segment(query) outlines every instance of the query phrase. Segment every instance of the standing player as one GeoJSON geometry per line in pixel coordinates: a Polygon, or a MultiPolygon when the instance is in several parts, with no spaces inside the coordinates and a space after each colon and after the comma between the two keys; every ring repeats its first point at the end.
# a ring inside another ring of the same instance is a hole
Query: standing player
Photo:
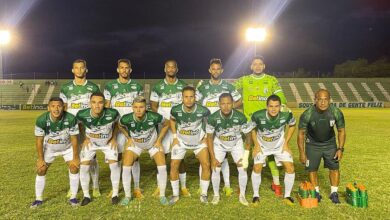
{"type": "Polygon", "coordinates": [[[247,206],[248,203],[245,197],[246,186],[248,177],[245,169],[247,169],[250,146],[250,142],[249,140],[251,131],[251,127],[248,125],[246,117],[240,112],[234,109],[233,108],[233,96],[229,93],[223,93],[219,98],[219,110],[212,114],[208,119],[207,128],[206,126],[208,146],[210,154],[212,171],[212,182],[214,193],[212,204],[218,204],[220,199],[219,191],[220,181],[221,163],[225,158],[227,153],[230,152],[237,166],[240,191],[239,199],[240,203],[247,206]],[[244,152],[244,144],[242,138],[242,133],[244,133],[247,139],[244,152]]]}
{"type": "MultiPolygon", "coordinates": [[[[113,108],[117,110],[121,116],[123,116],[132,112],[132,105],[134,98],[140,95],[143,95],[143,87],[137,82],[129,78],[132,71],[131,64],[130,60],[126,59],[119,59],[118,62],[117,71],[119,75],[118,79],[113,80],[108,82],[105,87],[104,91],[104,95],[106,99],[105,107],[109,108],[113,108]]],[[[134,196],[137,198],[143,198],[139,185],[140,179],[140,166],[138,158],[134,163],[132,167],[132,172],[134,180],[134,196]]],[[[119,159],[120,160],[126,141],[125,135],[120,131],[117,136],[119,159]]]]}
{"type": "MultiPolygon", "coordinates": [[[[86,75],[88,71],[86,61],[81,59],[78,59],[73,62],[72,72],[74,75],[74,80],[70,82],[65,84],[61,87],[60,94],[60,98],[64,101],[65,105],[65,110],[75,116],[78,112],[80,110],[88,108],[91,94],[99,91],[99,87],[95,84],[91,82],[86,79],[86,75]]],[[[91,173],[93,185],[93,197],[100,197],[99,182],[99,167],[96,158],[91,160],[91,173]]],[[[79,144],[81,144],[84,137],[79,134],[79,144]]]]}
{"type": "Polygon", "coordinates": [[[140,156],[143,150],[147,150],[151,158],[153,158],[157,166],[158,173],[157,176],[157,181],[160,193],[160,203],[163,205],[168,205],[168,202],[165,196],[165,192],[167,179],[167,172],[164,151],[161,142],[169,127],[169,121],[164,121],[164,118],[160,114],[146,110],[146,99],[140,95],[134,99],[132,106],[134,112],[132,113],[124,115],[120,120],[120,124],[121,128],[126,135],[128,140],[124,153],[123,164],[123,171],[122,175],[125,194],[125,198],[121,201],[121,205],[128,205],[131,200],[131,170],[135,160],[140,156]],[[165,125],[161,130],[160,134],[158,134],[158,128],[164,124],[165,125]]]}
{"type": "Polygon", "coordinates": [[[79,131],[76,118],[71,114],[64,111],[64,104],[62,99],[55,97],[49,100],[48,107],[48,111],[44,113],[37,118],[35,128],[36,146],[38,157],[36,168],[37,173],[35,185],[36,200],[32,203],[31,208],[35,208],[42,205],[43,201],[42,197],[45,185],[45,177],[47,170],[52,162],[53,162],[56,156],[62,156],[67,164],[69,169],[69,179],[71,195],[69,202],[72,206],[79,204],[76,198],[79,182],[79,159],[77,137],[79,131]]]}
{"type": "MultiPolygon", "coordinates": [[[[211,76],[210,80],[203,82],[198,86],[196,96],[197,101],[201,104],[206,107],[210,110],[211,114],[219,110],[219,101],[220,95],[224,93],[228,93],[232,94],[234,105],[233,107],[237,105],[241,105],[241,96],[239,92],[234,88],[235,87],[221,78],[221,74],[223,73],[222,63],[220,59],[213,58],[210,61],[209,71],[211,76]]],[[[223,190],[227,196],[231,195],[233,191],[230,185],[230,174],[229,165],[226,157],[221,164],[221,168],[224,179],[225,186],[223,190]]]]}
{"type": "MultiPolygon", "coordinates": [[[[263,72],[265,68],[264,59],[263,57],[254,57],[252,61],[251,66],[252,74],[244,76],[238,79],[234,84],[237,90],[242,90],[243,101],[242,99],[244,113],[248,120],[250,119],[253,113],[259,110],[266,108],[266,100],[270,95],[275,94],[279,96],[282,102],[282,106],[286,104],[286,99],[283,92],[281,87],[275,77],[267,74],[263,72]]],[[[269,157],[267,162],[272,174],[273,178],[273,182],[271,187],[275,192],[278,197],[282,195],[280,183],[279,178],[279,172],[274,159],[273,156],[269,157]]]]}
{"type": "MultiPolygon", "coordinates": [[[[159,81],[153,88],[150,96],[151,106],[152,111],[156,112],[162,115],[165,120],[170,120],[170,114],[172,107],[176,106],[182,103],[182,91],[186,84],[184,81],[177,78],[178,67],[176,60],[167,60],[165,63],[164,71],[166,75],[164,79],[159,81]]],[[[183,196],[187,197],[191,195],[189,191],[186,186],[186,173],[184,163],[180,163],[179,176],[181,187],[181,192],[183,196]]],[[[162,143],[164,147],[165,154],[170,153],[171,143],[172,145],[173,137],[170,129],[165,136],[162,143]]],[[[159,194],[158,187],[154,193],[155,196],[159,194]]]]}
{"type": "Polygon", "coordinates": [[[273,155],[277,163],[281,163],[285,170],[285,175],[284,182],[285,186],[284,201],[291,206],[294,202],[291,193],[295,178],[295,174],[293,162],[292,153],[288,144],[295,130],[296,121],[291,111],[281,111],[281,100],[279,96],[275,95],[270,95],[267,100],[267,109],[260,110],[254,113],[251,118],[252,124],[255,128],[252,132],[252,137],[254,144],[253,154],[254,164],[253,171],[251,176],[253,189],[253,203],[257,204],[259,201],[259,187],[261,183],[261,170],[266,161],[267,156],[273,155]],[[288,126],[286,136],[285,133],[285,126],[288,126]]]}
{"type": "Polygon", "coordinates": [[[340,179],[339,162],[342,158],[346,136],[344,116],[340,109],[330,104],[330,94],[327,90],[321,89],[315,93],[315,105],[308,108],[300,117],[298,137],[297,141],[300,154],[300,162],[306,165],[306,169],[309,173],[309,177],[311,182],[315,187],[317,197],[320,202],[321,199],[320,190],[318,182],[318,177],[317,173],[322,157],[324,161],[324,167],[329,169],[329,175],[331,186],[330,200],[336,204],[340,203],[337,192],[340,179]],[[334,128],[336,124],[338,135],[338,146],[337,146],[334,128]]]}
{"type": "Polygon", "coordinates": [[[184,159],[187,149],[192,150],[201,164],[202,170],[202,174],[200,182],[201,184],[201,190],[200,201],[203,203],[208,203],[207,192],[210,180],[210,164],[209,153],[207,147],[205,133],[204,129],[207,118],[211,112],[207,108],[195,103],[195,95],[196,91],[193,87],[187,86],[183,90],[182,94],[183,98],[183,103],[172,108],[171,113],[170,125],[173,135],[173,140],[171,152],[171,166],[170,175],[173,195],[169,203],[174,204],[179,200],[179,167],[182,160],[184,159]]]}
{"type": "Polygon", "coordinates": [[[84,196],[81,205],[84,206],[91,202],[91,198],[89,193],[89,189],[90,175],[89,177],[90,162],[96,155],[96,151],[102,151],[105,155],[105,157],[108,161],[111,173],[112,193],[112,204],[114,205],[119,202],[118,193],[120,174],[120,168],[117,162],[118,158],[117,145],[116,139],[118,127],[117,123],[120,117],[118,111],[114,109],[104,107],[104,95],[99,92],[91,94],[90,103],[91,108],[85,109],[78,112],[76,117],[79,122],[80,127],[80,131],[85,132],[85,139],[82,145],[82,149],[80,155],[81,162],[80,171],[80,181],[84,196]]]}

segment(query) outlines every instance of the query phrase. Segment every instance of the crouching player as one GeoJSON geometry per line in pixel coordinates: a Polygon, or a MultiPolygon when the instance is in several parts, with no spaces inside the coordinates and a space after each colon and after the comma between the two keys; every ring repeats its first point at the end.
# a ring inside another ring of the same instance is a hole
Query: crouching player
{"type": "Polygon", "coordinates": [[[64,110],[64,104],[63,99],[56,97],[50,99],[48,106],[48,111],[38,117],[35,126],[36,146],[38,157],[36,167],[37,173],[35,185],[36,200],[32,203],[31,208],[35,208],[42,205],[43,199],[42,197],[45,185],[45,175],[50,165],[54,160],[56,156],[62,156],[69,167],[69,177],[71,196],[69,202],[72,206],[78,204],[76,197],[78,189],[79,179],[79,161],[77,137],[79,131],[76,118],[71,114],[65,111],[64,110]]]}
{"type": "Polygon", "coordinates": [[[212,177],[212,182],[214,193],[212,204],[218,204],[220,199],[219,191],[220,183],[220,179],[221,165],[225,158],[227,152],[231,153],[234,161],[237,165],[240,192],[239,199],[240,203],[247,206],[248,204],[245,194],[248,176],[246,170],[248,166],[249,149],[250,149],[249,141],[251,129],[244,114],[234,109],[233,108],[233,96],[229,93],[223,93],[219,98],[219,105],[220,109],[208,117],[208,121],[206,129],[207,135],[207,140],[211,159],[212,177]],[[241,132],[245,134],[247,140],[245,150],[241,132]]]}
{"type": "Polygon", "coordinates": [[[255,128],[252,132],[252,137],[254,144],[253,154],[254,162],[253,172],[251,177],[254,194],[253,195],[253,203],[257,204],[259,201],[259,187],[261,183],[261,170],[266,161],[266,156],[274,155],[276,161],[279,166],[281,162],[285,170],[284,184],[285,184],[284,200],[287,204],[291,205],[295,202],[290,195],[292,190],[295,178],[295,174],[293,162],[292,153],[288,144],[295,130],[296,121],[291,111],[281,111],[281,101],[278,95],[270,95],[267,100],[267,105],[266,109],[260,110],[254,113],[251,118],[252,124],[255,128]],[[287,133],[285,137],[285,126],[288,125],[287,133]]]}
{"type": "Polygon", "coordinates": [[[114,109],[104,107],[104,95],[100,92],[94,92],[90,98],[90,108],[84,109],[78,112],[76,117],[79,122],[80,127],[80,131],[85,132],[85,139],[82,145],[82,149],[80,153],[81,164],[80,169],[80,181],[84,196],[81,205],[84,206],[91,202],[91,198],[89,192],[89,186],[90,178],[89,174],[91,160],[95,157],[97,151],[102,151],[105,155],[105,157],[108,161],[111,173],[110,177],[112,185],[112,205],[118,204],[119,200],[118,195],[118,191],[120,175],[120,168],[117,163],[118,157],[117,144],[116,140],[117,136],[119,115],[118,111],[114,109]]]}
{"type": "Polygon", "coordinates": [[[165,196],[165,192],[167,180],[167,173],[164,150],[162,145],[162,141],[169,127],[169,121],[164,121],[163,117],[160,114],[146,110],[146,98],[139,96],[133,100],[132,109],[133,107],[133,113],[127,114],[120,119],[120,128],[126,136],[128,140],[125,148],[123,160],[123,169],[122,174],[123,186],[125,193],[125,198],[121,201],[121,205],[128,205],[131,200],[131,172],[133,164],[141,154],[143,150],[147,150],[151,158],[153,158],[157,166],[158,171],[157,180],[160,197],[160,203],[163,205],[168,205],[168,202],[165,196]],[[156,133],[161,125],[165,125],[161,130],[160,134],[156,133]]]}

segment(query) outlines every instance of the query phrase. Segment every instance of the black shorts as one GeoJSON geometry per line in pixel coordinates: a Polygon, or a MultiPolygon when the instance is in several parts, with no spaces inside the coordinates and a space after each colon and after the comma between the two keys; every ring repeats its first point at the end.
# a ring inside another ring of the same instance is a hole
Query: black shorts
{"type": "Polygon", "coordinates": [[[322,147],[310,145],[306,145],[305,150],[307,159],[306,161],[306,165],[305,169],[310,172],[313,172],[318,170],[321,160],[322,157],[324,161],[324,168],[328,168],[330,170],[338,170],[339,168],[339,162],[336,158],[335,160],[334,157],[337,151],[337,147],[336,146],[328,147],[322,147]]]}

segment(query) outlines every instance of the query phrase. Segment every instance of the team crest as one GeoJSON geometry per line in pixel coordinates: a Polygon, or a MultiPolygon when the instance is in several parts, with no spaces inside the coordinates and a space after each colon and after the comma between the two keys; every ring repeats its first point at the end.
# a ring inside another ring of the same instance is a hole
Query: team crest
{"type": "Polygon", "coordinates": [[[118,85],[116,84],[114,84],[113,87],[114,89],[118,89],[118,85]]]}
{"type": "Polygon", "coordinates": [[[69,122],[65,121],[64,124],[65,125],[69,125],[69,122]]]}
{"type": "Polygon", "coordinates": [[[261,119],[260,124],[264,124],[262,125],[266,124],[266,121],[262,120],[261,119]]]}
{"type": "Polygon", "coordinates": [[[182,113],[179,112],[178,115],[180,117],[182,117],[182,113]]]}
{"type": "Polygon", "coordinates": [[[132,89],[136,89],[136,86],[131,86],[132,89]]]}
{"type": "Polygon", "coordinates": [[[330,120],[330,127],[333,127],[335,123],[335,120],[330,120]]]}
{"type": "Polygon", "coordinates": [[[238,120],[237,119],[233,119],[233,122],[238,123],[238,120]]]}
{"type": "Polygon", "coordinates": [[[105,118],[107,119],[105,120],[111,120],[113,118],[110,116],[105,118]]]}

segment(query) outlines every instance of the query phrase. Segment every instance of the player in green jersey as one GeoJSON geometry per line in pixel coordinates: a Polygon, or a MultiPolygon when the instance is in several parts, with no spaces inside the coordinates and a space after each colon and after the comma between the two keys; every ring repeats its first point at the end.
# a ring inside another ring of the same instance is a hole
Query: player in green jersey
{"type": "MultiPolygon", "coordinates": [[[[151,107],[152,111],[156,112],[162,115],[166,120],[170,120],[170,112],[172,108],[177,105],[182,103],[182,91],[186,84],[184,81],[177,78],[178,67],[176,60],[167,60],[164,67],[165,77],[164,79],[159,81],[153,88],[151,92],[150,99],[151,107]]],[[[191,196],[190,192],[186,186],[186,171],[184,162],[180,164],[179,177],[181,185],[181,192],[183,196],[187,197],[191,196]]],[[[165,154],[170,153],[170,150],[173,139],[170,129],[165,136],[162,143],[164,147],[165,154]]],[[[159,190],[158,187],[152,195],[159,196],[159,190]]]]}
{"type": "Polygon", "coordinates": [[[91,94],[90,103],[91,108],[81,110],[77,113],[76,117],[79,122],[80,131],[84,133],[85,137],[80,154],[81,163],[80,170],[80,181],[84,196],[81,205],[84,206],[91,202],[91,198],[89,193],[89,189],[90,175],[89,177],[90,162],[96,155],[96,151],[102,151],[105,155],[106,160],[108,160],[111,173],[110,177],[112,186],[112,196],[111,200],[113,205],[119,204],[118,192],[120,176],[120,168],[118,165],[118,155],[116,137],[118,129],[117,123],[120,116],[117,110],[104,107],[104,95],[100,92],[91,94]]]}
{"type": "Polygon", "coordinates": [[[234,109],[233,108],[233,96],[229,93],[223,93],[219,98],[219,105],[220,109],[208,117],[208,121],[206,129],[207,133],[207,138],[211,161],[212,175],[212,183],[214,192],[214,196],[212,202],[215,205],[219,203],[220,198],[219,191],[220,181],[221,163],[225,158],[227,153],[230,152],[237,166],[240,191],[239,200],[241,204],[248,206],[248,203],[245,197],[246,186],[248,177],[245,169],[248,167],[248,159],[250,147],[249,141],[251,129],[244,114],[234,109]],[[242,138],[242,133],[244,133],[247,139],[244,152],[244,144],[242,138]]]}
{"type": "MultiPolygon", "coordinates": [[[[201,104],[209,109],[211,113],[213,113],[219,110],[219,98],[221,94],[225,93],[229,93],[233,96],[234,105],[237,106],[241,105],[241,97],[240,93],[236,90],[234,86],[221,78],[221,74],[223,73],[222,60],[215,58],[210,60],[209,72],[211,76],[210,80],[204,81],[200,81],[197,87],[196,100],[201,104]]],[[[223,176],[225,185],[223,190],[227,196],[231,196],[233,191],[230,185],[230,170],[227,158],[225,158],[221,165],[221,169],[223,176]]]]}
{"type": "MultiPolygon", "coordinates": [[[[119,59],[117,63],[117,71],[119,75],[118,79],[113,80],[108,82],[105,87],[104,91],[104,95],[106,99],[105,107],[110,108],[114,108],[123,116],[132,112],[132,105],[134,98],[138,96],[143,95],[143,87],[136,81],[130,78],[130,75],[132,71],[131,64],[130,60],[126,59],[119,59]]],[[[138,158],[132,166],[132,171],[134,183],[134,196],[137,198],[143,198],[143,196],[139,185],[140,181],[140,166],[138,158]]],[[[122,155],[122,153],[124,150],[124,146],[126,142],[126,136],[120,131],[117,136],[118,150],[119,153],[118,158],[120,162],[122,155]]]]}
{"type": "MultiPolygon", "coordinates": [[[[266,101],[269,96],[273,94],[278,95],[281,99],[282,105],[286,105],[286,99],[283,92],[281,87],[275,77],[264,73],[265,66],[263,57],[254,57],[252,61],[251,66],[252,74],[244,76],[238,79],[234,84],[237,90],[241,90],[243,98],[242,100],[244,113],[248,120],[250,119],[252,114],[257,111],[266,108],[266,101]]],[[[267,163],[271,171],[273,177],[273,181],[271,187],[275,192],[278,197],[282,195],[279,177],[279,172],[274,159],[271,155],[268,159],[267,163]]]]}
{"type": "Polygon", "coordinates": [[[254,144],[253,152],[252,153],[254,160],[254,164],[253,171],[251,176],[253,189],[253,203],[256,204],[259,202],[259,187],[261,183],[261,170],[266,161],[267,156],[273,155],[278,165],[283,165],[285,172],[284,185],[285,183],[284,201],[291,206],[294,202],[291,193],[295,178],[295,174],[291,149],[289,146],[289,142],[295,130],[296,121],[291,111],[281,111],[281,100],[279,96],[275,95],[270,95],[267,100],[267,109],[259,110],[252,114],[251,121],[252,125],[255,129],[252,132],[252,137],[254,144]],[[285,136],[285,129],[287,126],[287,131],[285,136]]]}
{"type": "Polygon", "coordinates": [[[206,138],[204,128],[207,117],[210,113],[210,112],[207,108],[195,103],[195,88],[188,86],[183,89],[182,95],[183,97],[183,103],[172,108],[171,113],[170,125],[173,135],[173,140],[171,152],[171,166],[170,175],[173,195],[169,203],[174,204],[179,200],[179,167],[182,160],[184,159],[187,149],[193,151],[200,163],[202,168],[200,201],[203,203],[208,203],[207,192],[210,180],[210,164],[209,155],[206,142],[206,138]]]}
{"type": "Polygon", "coordinates": [[[165,196],[165,192],[167,179],[167,174],[164,150],[161,142],[169,127],[169,121],[165,120],[160,114],[146,110],[146,98],[139,96],[134,99],[132,106],[134,112],[132,113],[124,115],[120,120],[120,124],[121,128],[128,139],[124,153],[122,179],[123,177],[123,185],[125,193],[125,197],[121,202],[122,205],[128,205],[131,199],[131,170],[135,160],[141,155],[142,151],[147,150],[151,158],[153,158],[157,166],[158,173],[157,176],[157,182],[160,190],[160,203],[163,205],[168,205],[168,202],[165,196]],[[163,127],[158,135],[159,127],[163,127]]]}
{"type": "Polygon", "coordinates": [[[36,170],[37,174],[35,182],[35,186],[36,200],[32,203],[31,208],[35,208],[42,205],[43,201],[42,197],[45,185],[46,174],[49,167],[57,156],[62,156],[67,164],[69,169],[69,179],[71,195],[69,202],[72,205],[79,205],[76,197],[78,189],[79,179],[79,159],[77,137],[79,131],[76,118],[71,114],[64,111],[64,101],[60,98],[54,97],[49,100],[48,107],[48,111],[44,113],[37,118],[35,128],[36,146],[38,157],[36,165],[36,170]]]}
{"type": "Polygon", "coordinates": [[[344,146],[346,137],[344,116],[340,109],[330,104],[330,94],[327,90],[321,89],[315,93],[315,104],[304,111],[300,117],[298,139],[297,139],[300,155],[300,162],[306,165],[306,169],[309,173],[309,177],[311,182],[315,187],[318,200],[321,200],[320,190],[318,182],[318,177],[317,173],[322,157],[324,161],[324,167],[329,169],[329,175],[331,186],[330,200],[336,204],[340,203],[337,192],[340,178],[339,163],[343,156],[344,146]],[[337,144],[334,129],[335,125],[337,127],[338,145],[337,144]]]}
{"type": "MultiPolygon", "coordinates": [[[[86,79],[86,75],[88,71],[86,61],[81,59],[78,59],[73,62],[72,71],[74,75],[74,80],[70,82],[65,84],[61,87],[60,94],[60,98],[64,101],[65,105],[65,110],[71,113],[76,116],[79,110],[85,109],[89,107],[89,103],[91,94],[99,91],[99,87],[95,84],[91,82],[86,79]]],[[[91,174],[93,186],[93,197],[100,197],[99,182],[99,165],[95,157],[91,162],[91,174]]],[[[81,144],[84,138],[79,134],[79,144],[81,144]]],[[[70,192],[69,190],[68,196],[70,196],[70,192]]]]}

